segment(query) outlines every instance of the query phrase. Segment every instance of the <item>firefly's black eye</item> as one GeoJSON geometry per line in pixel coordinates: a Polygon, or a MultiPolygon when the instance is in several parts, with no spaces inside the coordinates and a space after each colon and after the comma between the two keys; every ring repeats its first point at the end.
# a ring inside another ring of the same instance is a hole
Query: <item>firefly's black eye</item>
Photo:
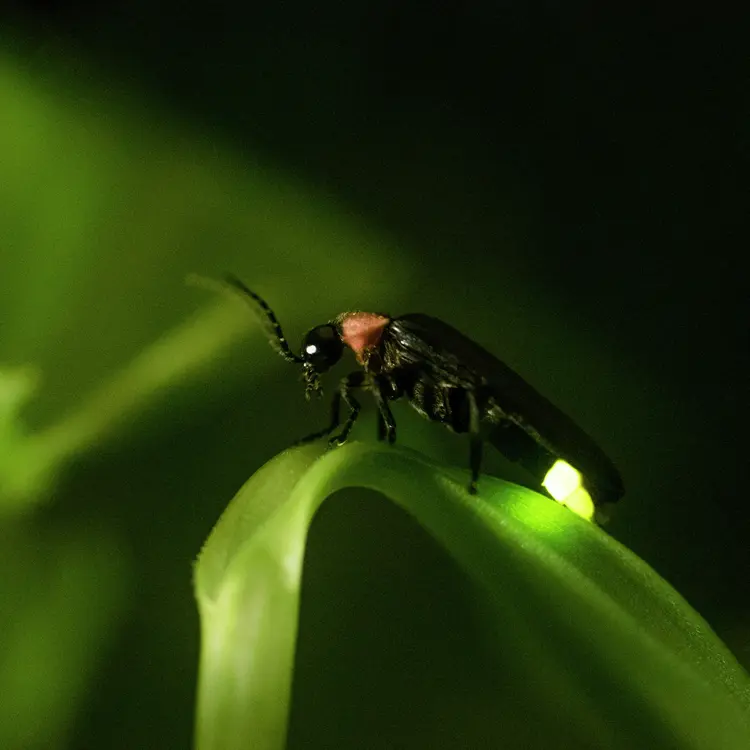
{"type": "Polygon", "coordinates": [[[305,363],[311,365],[317,372],[324,372],[337,363],[342,354],[344,346],[335,327],[329,323],[311,329],[304,337],[302,345],[301,357],[305,363]]]}

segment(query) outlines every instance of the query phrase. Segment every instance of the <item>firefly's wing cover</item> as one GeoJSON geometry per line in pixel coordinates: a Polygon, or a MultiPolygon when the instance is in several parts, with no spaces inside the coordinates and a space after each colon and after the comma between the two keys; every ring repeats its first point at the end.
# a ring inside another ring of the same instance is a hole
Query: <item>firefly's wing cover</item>
{"type": "Polygon", "coordinates": [[[571,419],[498,358],[445,322],[424,314],[412,313],[393,319],[389,326],[389,336],[393,349],[392,355],[399,366],[419,366],[433,382],[465,388],[485,388],[505,417],[514,422],[554,455],[566,461],[581,471],[585,482],[599,498],[612,502],[620,498],[624,492],[622,480],[616,468],[592,438],[571,419]]]}

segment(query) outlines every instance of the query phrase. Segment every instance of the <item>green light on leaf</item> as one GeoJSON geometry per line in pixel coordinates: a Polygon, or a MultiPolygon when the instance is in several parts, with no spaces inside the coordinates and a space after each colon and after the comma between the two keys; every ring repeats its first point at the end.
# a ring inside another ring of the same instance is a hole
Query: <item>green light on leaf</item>
{"type": "Polygon", "coordinates": [[[589,520],[594,517],[594,504],[589,494],[581,485],[581,474],[573,466],[562,460],[557,460],[547,473],[542,484],[553,498],[579,515],[589,520]]]}
{"type": "Polygon", "coordinates": [[[561,501],[564,505],[577,514],[587,520],[591,520],[594,516],[595,510],[591,496],[582,486],[577,489],[561,501]]]}

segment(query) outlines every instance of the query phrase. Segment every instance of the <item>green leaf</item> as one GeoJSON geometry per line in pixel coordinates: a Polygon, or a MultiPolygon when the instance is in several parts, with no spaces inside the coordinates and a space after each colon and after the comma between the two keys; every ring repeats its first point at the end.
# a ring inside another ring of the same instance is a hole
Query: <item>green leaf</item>
{"type": "Polygon", "coordinates": [[[232,501],[205,544],[195,570],[195,585],[203,625],[196,735],[197,750],[248,748],[274,750],[285,746],[305,544],[309,525],[322,500],[343,487],[359,486],[379,491],[404,508],[442,545],[468,575],[483,599],[484,628],[491,634],[491,656],[507,672],[508,710],[499,699],[493,717],[511,743],[524,736],[524,747],[569,747],[747,748],[749,734],[750,679],[700,616],[653,570],[604,532],[544,496],[500,480],[483,477],[480,498],[467,495],[465,474],[436,467],[413,453],[389,447],[354,443],[321,455],[317,447],[287,450],[254,475],[232,501]]]}

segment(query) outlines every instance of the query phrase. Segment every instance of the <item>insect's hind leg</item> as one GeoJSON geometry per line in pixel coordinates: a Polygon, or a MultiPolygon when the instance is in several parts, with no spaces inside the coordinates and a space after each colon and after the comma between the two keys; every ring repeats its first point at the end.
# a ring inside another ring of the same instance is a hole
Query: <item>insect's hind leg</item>
{"type": "Polygon", "coordinates": [[[471,390],[467,390],[467,396],[469,411],[470,462],[471,477],[468,492],[473,495],[477,493],[477,485],[480,473],[483,450],[483,440],[480,430],[480,414],[475,393],[471,390]]]}
{"type": "Polygon", "coordinates": [[[386,388],[393,390],[392,386],[381,378],[375,378],[373,391],[378,409],[378,441],[387,440],[390,444],[394,444],[396,440],[396,426],[394,418],[388,404],[388,399],[384,393],[386,388]]]}

